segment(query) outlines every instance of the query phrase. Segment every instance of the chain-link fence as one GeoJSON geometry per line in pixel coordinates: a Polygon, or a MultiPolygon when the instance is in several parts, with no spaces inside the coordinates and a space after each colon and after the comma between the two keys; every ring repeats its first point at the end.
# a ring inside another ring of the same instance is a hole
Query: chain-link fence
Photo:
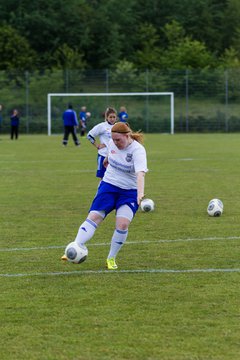
{"type": "Polygon", "coordinates": [[[225,70],[217,69],[215,70],[184,70],[146,71],[142,72],[135,70],[124,72],[119,70],[83,71],[77,70],[53,71],[47,70],[31,73],[27,72],[23,73],[11,71],[0,71],[0,102],[2,106],[1,117],[1,132],[6,134],[9,130],[11,109],[16,108],[20,110],[20,132],[25,133],[47,133],[48,129],[47,118],[47,93],[106,93],[106,97],[100,102],[94,97],[85,98],[77,97],[60,97],[52,103],[51,116],[54,132],[62,133],[62,114],[70,100],[78,114],[82,105],[86,105],[92,113],[89,127],[102,120],[102,115],[107,105],[112,105],[117,108],[123,104],[127,107],[129,114],[129,122],[135,130],[141,129],[146,132],[170,132],[170,108],[169,99],[145,97],[133,98],[124,97],[119,99],[109,98],[108,93],[125,92],[174,92],[174,132],[232,132],[240,130],[240,69],[231,69],[225,70]]]}

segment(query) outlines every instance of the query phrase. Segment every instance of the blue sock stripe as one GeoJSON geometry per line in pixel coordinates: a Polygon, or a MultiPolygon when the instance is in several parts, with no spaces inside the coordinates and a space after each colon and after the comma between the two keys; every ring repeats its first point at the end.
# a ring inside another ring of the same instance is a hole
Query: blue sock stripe
{"type": "Polygon", "coordinates": [[[91,220],[90,219],[86,219],[86,223],[87,222],[93,226],[93,227],[97,228],[97,224],[91,220]]]}
{"type": "Polygon", "coordinates": [[[116,233],[117,232],[121,234],[126,234],[128,232],[128,228],[127,230],[120,230],[116,229],[116,233]]]}

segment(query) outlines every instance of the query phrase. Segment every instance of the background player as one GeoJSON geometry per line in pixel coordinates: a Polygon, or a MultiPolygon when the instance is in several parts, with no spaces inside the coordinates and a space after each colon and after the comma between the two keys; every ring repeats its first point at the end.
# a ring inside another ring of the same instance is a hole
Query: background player
{"type": "Polygon", "coordinates": [[[121,106],[118,114],[119,120],[119,121],[124,122],[126,123],[128,120],[128,116],[126,107],[122,106],[121,106]]]}
{"type": "Polygon", "coordinates": [[[86,106],[82,106],[81,108],[81,112],[79,114],[79,119],[80,133],[81,137],[85,136],[85,134],[87,126],[87,119],[90,118],[91,114],[90,112],[87,112],[87,110],[86,106]]]}
{"type": "Polygon", "coordinates": [[[80,144],[76,134],[76,128],[78,125],[77,117],[76,113],[73,109],[73,107],[71,103],[70,105],[69,103],[68,108],[63,114],[64,131],[64,135],[62,143],[66,147],[68,143],[69,134],[71,133],[72,135],[73,140],[76,146],[79,146],[80,144]]]}
{"type": "Polygon", "coordinates": [[[117,111],[112,107],[110,107],[106,109],[105,114],[105,121],[100,123],[95,126],[89,131],[87,135],[87,139],[98,149],[97,164],[97,168],[96,177],[98,177],[102,179],[106,170],[105,165],[104,167],[103,162],[107,154],[107,146],[111,138],[111,132],[112,126],[116,123],[117,119],[117,111]],[[99,139],[99,145],[96,141],[96,137],[100,138],[99,139]]]}
{"type": "Polygon", "coordinates": [[[19,113],[17,109],[13,109],[12,113],[10,117],[11,125],[11,129],[10,138],[13,140],[15,136],[16,141],[18,138],[19,130],[19,126],[20,122],[19,113]]]}

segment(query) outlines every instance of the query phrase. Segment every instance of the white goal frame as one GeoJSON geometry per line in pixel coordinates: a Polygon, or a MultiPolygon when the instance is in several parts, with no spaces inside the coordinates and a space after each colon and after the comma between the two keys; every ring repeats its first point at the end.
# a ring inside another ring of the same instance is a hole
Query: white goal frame
{"type": "Polygon", "coordinates": [[[172,92],[148,92],[116,93],[108,93],[104,92],[106,93],[49,93],[47,96],[48,121],[48,135],[51,136],[51,101],[52,97],[88,97],[93,96],[97,97],[118,96],[170,96],[170,133],[174,135],[174,93],[172,92]]]}

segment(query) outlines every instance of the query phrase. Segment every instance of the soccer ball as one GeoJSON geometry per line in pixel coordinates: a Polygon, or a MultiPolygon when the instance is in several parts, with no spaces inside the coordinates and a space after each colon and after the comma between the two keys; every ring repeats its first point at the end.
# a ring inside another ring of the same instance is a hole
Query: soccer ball
{"type": "Polygon", "coordinates": [[[91,112],[86,112],[86,116],[89,117],[91,116],[91,112]]]}
{"type": "Polygon", "coordinates": [[[154,210],[154,204],[153,200],[149,199],[143,199],[141,202],[141,210],[145,212],[149,212],[154,210]]]}
{"type": "Polygon", "coordinates": [[[207,209],[208,214],[211,216],[218,217],[222,215],[223,211],[223,204],[221,200],[217,199],[211,199],[209,203],[207,209]]]}
{"type": "Polygon", "coordinates": [[[65,250],[65,254],[69,262],[76,263],[78,264],[84,262],[86,259],[88,254],[88,250],[86,246],[79,246],[76,242],[72,242],[68,244],[65,250]]]}

